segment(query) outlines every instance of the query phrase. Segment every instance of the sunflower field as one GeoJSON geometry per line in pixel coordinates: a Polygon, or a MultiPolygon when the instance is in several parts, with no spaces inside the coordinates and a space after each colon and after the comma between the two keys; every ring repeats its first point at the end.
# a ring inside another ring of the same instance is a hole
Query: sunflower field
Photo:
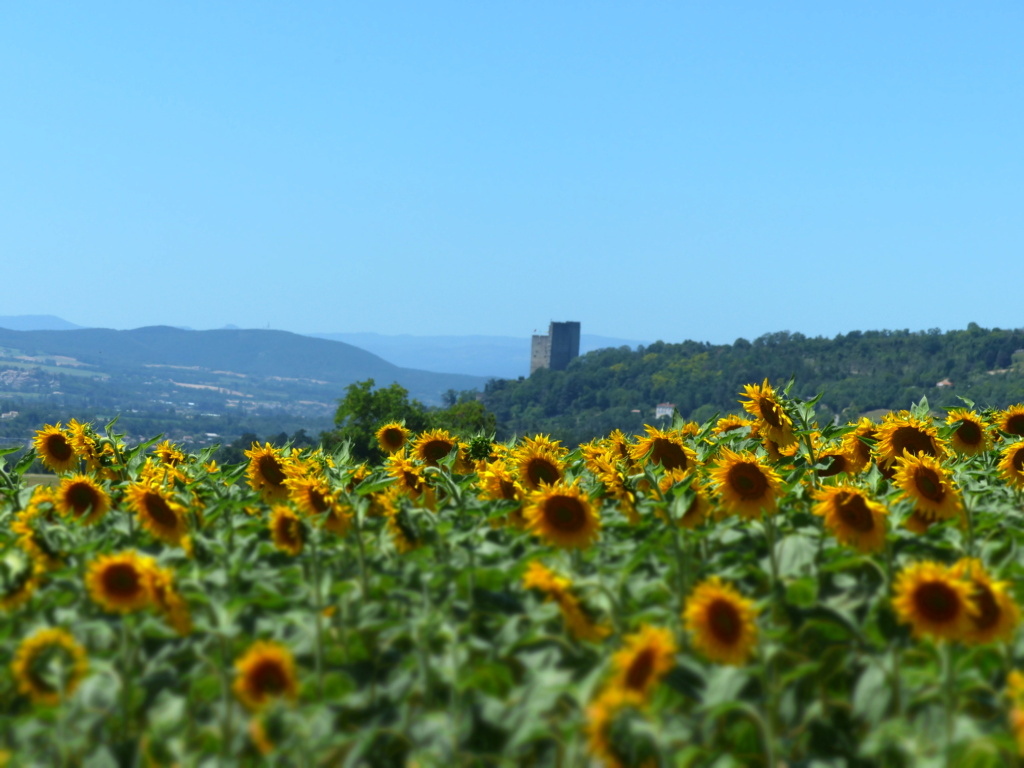
{"type": "Polygon", "coordinates": [[[571,450],[540,434],[507,443],[431,430],[414,436],[400,422],[381,425],[376,438],[389,458],[377,467],[353,462],[346,453],[254,444],[240,465],[216,466],[209,452],[191,455],[165,440],[128,447],[113,425],[45,424],[19,462],[0,466],[0,766],[715,766],[1000,766],[1018,764],[1024,746],[1024,638],[1019,630],[1024,554],[1024,406],[989,412],[970,403],[937,417],[924,402],[875,422],[818,425],[814,405],[765,382],[744,387],[741,415],[603,437],[571,450]],[[56,473],[53,483],[28,485],[23,474],[36,457],[56,473]]]}

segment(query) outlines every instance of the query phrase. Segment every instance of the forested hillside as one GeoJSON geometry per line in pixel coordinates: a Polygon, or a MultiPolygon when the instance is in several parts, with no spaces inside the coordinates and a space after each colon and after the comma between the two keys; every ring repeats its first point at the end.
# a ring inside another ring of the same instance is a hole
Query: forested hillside
{"type": "Polygon", "coordinates": [[[874,409],[902,409],[926,395],[935,408],[958,403],[958,397],[970,398],[982,406],[1001,407],[1024,400],[1024,330],[985,330],[972,323],[967,330],[911,332],[907,330],[853,332],[830,339],[780,332],[723,346],[691,341],[675,344],[657,342],[646,347],[597,350],[574,360],[566,371],[540,370],[527,379],[489,382],[483,399],[507,434],[549,433],[572,444],[618,428],[636,431],[653,422],[656,403],[674,403],[681,416],[698,421],[737,410],[737,395],[744,384],[769,379],[780,386],[795,376],[793,395],[808,397],[825,392],[817,411],[822,421],[837,416],[844,421],[874,409]]]}

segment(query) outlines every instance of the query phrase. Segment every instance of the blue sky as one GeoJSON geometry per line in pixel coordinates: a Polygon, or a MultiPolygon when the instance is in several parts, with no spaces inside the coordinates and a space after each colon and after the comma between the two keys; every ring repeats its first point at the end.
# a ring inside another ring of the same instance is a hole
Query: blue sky
{"type": "Polygon", "coordinates": [[[854,329],[1023,326],[1017,286],[1024,272],[1024,64],[1022,3],[548,2],[342,2],[7,3],[0,6],[0,253],[5,287],[0,314],[55,314],[82,325],[127,328],[149,325],[270,327],[301,332],[527,335],[553,320],[580,320],[585,332],[638,340],[727,342],[782,330],[829,336],[854,329]]]}

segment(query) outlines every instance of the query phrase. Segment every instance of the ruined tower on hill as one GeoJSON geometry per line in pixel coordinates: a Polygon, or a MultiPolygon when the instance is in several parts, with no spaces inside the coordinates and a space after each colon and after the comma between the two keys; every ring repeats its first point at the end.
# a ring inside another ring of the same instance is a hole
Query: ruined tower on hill
{"type": "Polygon", "coordinates": [[[548,335],[532,335],[530,373],[542,368],[549,368],[553,370],[565,370],[571,360],[579,356],[580,330],[580,323],[573,321],[568,322],[550,322],[548,335]]]}

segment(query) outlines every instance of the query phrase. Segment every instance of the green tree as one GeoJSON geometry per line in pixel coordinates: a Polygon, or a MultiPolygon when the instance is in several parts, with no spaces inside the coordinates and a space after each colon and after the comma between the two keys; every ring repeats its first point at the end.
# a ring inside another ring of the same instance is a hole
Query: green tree
{"type": "Polygon", "coordinates": [[[486,409],[479,400],[474,399],[451,404],[448,408],[431,411],[428,415],[430,427],[444,429],[466,440],[478,434],[494,434],[497,430],[497,420],[494,414],[486,409]]]}
{"type": "Polygon", "coordinates": [[[321,434],[324,445],[335,445],[346,441],[350,443],[352,456],[358,460],[378,461],[383,458],[376,441],[376,432],[383,424],[394,421],[404,421],[407,428],[414,432],[422,431],[428,424],[427,412],[423,404],[416,400],[409,401],[407,390],[396,382],[385,388],[374,389],[375,382],[372,378],[351,384],[346,389],[345,397],[340,400],[334,419],[337,429],[321,434]]]}

